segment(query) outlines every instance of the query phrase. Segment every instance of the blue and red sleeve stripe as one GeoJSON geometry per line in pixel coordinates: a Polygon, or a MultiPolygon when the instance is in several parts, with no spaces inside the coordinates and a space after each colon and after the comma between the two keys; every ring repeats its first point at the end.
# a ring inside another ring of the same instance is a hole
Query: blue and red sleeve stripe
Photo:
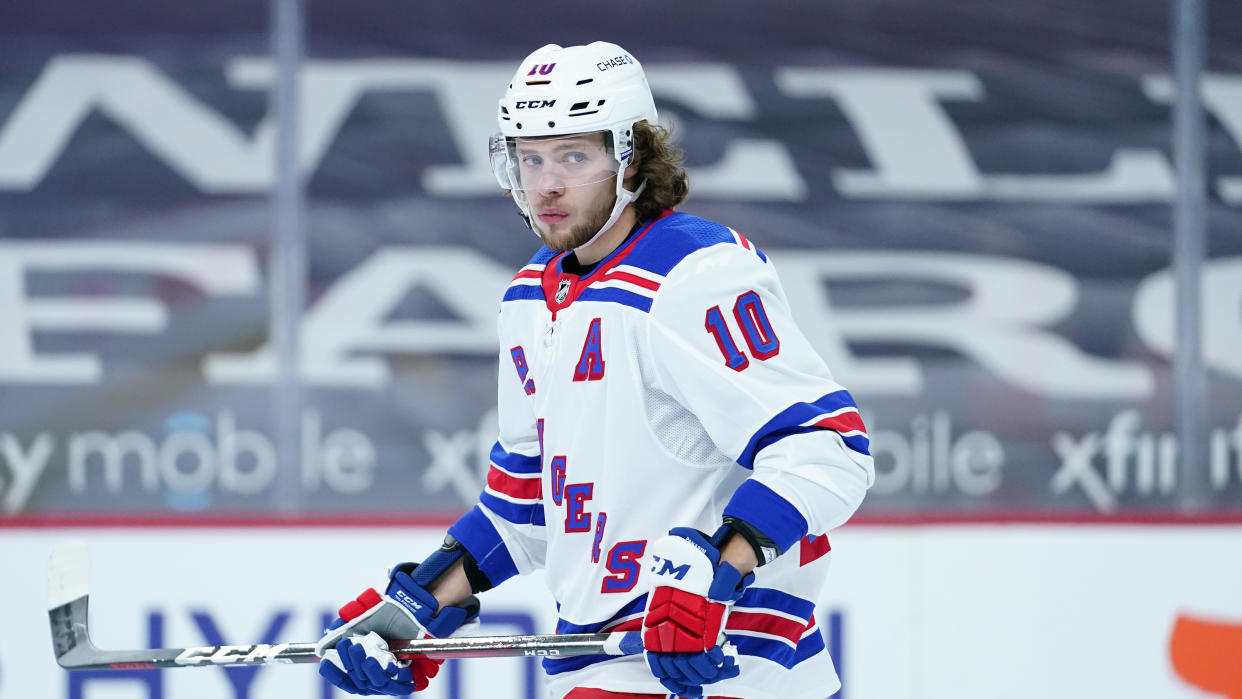
{"type": "Polygon", "coordinates": [[[855,403],[848,391],[843,389],[825,395],[812,402],[802,402],[793,404],[772,418],[753,434],[737,460],[743,467],[753,469],[755,457],[762,449],[788,436],[822,430],[831,430],[840,434],[847,447],[863,455],[869,455],[869,439],[855,403]]]}

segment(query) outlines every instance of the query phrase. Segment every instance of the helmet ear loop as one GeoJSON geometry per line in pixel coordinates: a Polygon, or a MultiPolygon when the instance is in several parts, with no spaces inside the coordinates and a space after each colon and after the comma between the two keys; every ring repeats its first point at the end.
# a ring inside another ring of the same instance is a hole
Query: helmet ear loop
{"type": "Polygon", "coordinates": [[[626,180],[639,175],[636,153],[632,150],[630,156],[625,162],[619,162],[616,186],[616,193],[618,208],[614,213],[613,220],[617,217],[624,206],[635,202],[644,190],[647,183],[643,178],[632,191],[625,187],[626,180]],[[627,171],[631,168],[635,168],[633,175],[627,175],[627,171]]]}
{"type": "Polygon", "coordinates": [[[628,124],[623,130],[619,127],[613,128],[609,134],[612,139],[612,151],[615,155],[617,160],[617,182],[616,193],[618,202],[625,196],[627,204],[637,200],[647,185],[647,181],[643,180],[632,190],[627,190],[625,184],[630,177],[625,171],[631,168],[635,168],[632,176],[638,176],[638,150],[635,146],[636,135],[632,124],[628,124]],[[626,155],[622,160],[621,153],[626,155]]]}
{"type": "Polygon", "coordinates": [[[639,173],[638,168],[638,164],[632,156],[629,162],[623,164],[619,167],[616,186],[616,193],[619,198],[627,192],[632,194],[633,198],[631,201],[635,200],[645,187],[646,182],[644,178],[633,190],[628,190],[625,185],[626,180],[638,177],[639,173]],[[630,168],[634,168],[634,172],[631,176],[626,173],[630,168]]]}
{"type": "Polygon", "coordinates": [[[593,243],[617,221],[625,207],[635,202],[645,189],[647,183],[645,179],[632,191],[625,189],[624,182],[626,169],[630,168],[630,163],[625,163],[618,166],[615,203],[612,211],[608,219],[600,230],[585,243],[575,249],[579,250],[593,243]]]}

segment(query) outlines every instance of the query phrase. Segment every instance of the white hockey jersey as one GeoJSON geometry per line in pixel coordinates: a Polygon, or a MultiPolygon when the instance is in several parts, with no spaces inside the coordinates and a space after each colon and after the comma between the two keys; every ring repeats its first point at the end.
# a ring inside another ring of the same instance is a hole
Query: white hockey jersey
{"type": "MultiPolygon", "coordinates": [[[[855,405],[795,325],[773,267],[764,254],[734,230],[694,216],[670,211],[642,227],[584,277],[564,272],[561,255],[544,248],[515,276],[502,301],[500,315],[499,439],[493,449],[487,485],[476,507],[450,528],[493,583],[543,567],[559,609],[558,634],[639,629],[648,589],[647,545],[678,525],[713,532],[726,514],[743,519],[771,538],[784,553],[756,570],[756,578],[728,617],[726,631],[739,653],[740,677],[706,687],[709,695],[753,699],[824,699],[840,688],[814,608],[827,572],[827,531],[846,521],[874,478],[867,436],[855,405]]],[[[584,656],[544,661],[552,697],[560,697],[576,686],[640,693],[664,694],[642,657],[584,656]]]]}

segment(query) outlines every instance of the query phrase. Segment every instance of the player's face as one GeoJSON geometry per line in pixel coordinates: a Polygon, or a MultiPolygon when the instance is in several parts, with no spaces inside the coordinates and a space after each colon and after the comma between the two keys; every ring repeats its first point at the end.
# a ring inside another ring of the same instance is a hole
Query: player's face
{"type": "Polygon", "coordinates": [[[533,225],[547,246],[558,251],[570,250],[588,242],[607,221],[616,199],[615,188],[616,162],[601,133],[543,139],[516,139],[515,150],[519,179],[528,203],[533,225]]]}

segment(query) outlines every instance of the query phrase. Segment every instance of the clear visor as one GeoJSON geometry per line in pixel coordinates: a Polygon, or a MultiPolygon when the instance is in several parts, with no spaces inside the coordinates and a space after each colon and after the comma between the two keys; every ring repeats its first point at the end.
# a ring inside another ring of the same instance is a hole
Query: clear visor
{"type": "Polygon", "coordinates": [[[498,181],[503,188],[525,198],[525,193],[531,191],[550,191],[593,184],[609,180],[617,175],[620,165],[615,155],[610,131],[599,131],[588,133],[548,137],[526,138],[507,138],[499,134],[492,136],[490,144],[491,162],[498,181]]]}

